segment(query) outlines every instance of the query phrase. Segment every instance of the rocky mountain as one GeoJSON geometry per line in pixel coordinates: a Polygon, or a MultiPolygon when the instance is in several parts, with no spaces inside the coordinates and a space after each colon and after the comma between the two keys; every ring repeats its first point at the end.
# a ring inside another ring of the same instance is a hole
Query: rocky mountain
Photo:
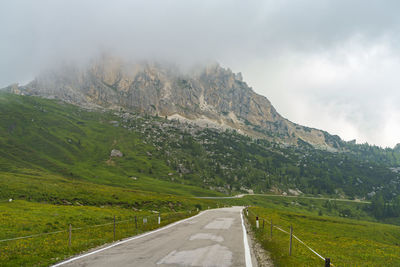
{"type": "Polygon", "coordinates": [[[308,143],[315,147],[332,150],[342,147],[343,141],[337,136],[333,136],[323,131],[306,127],[296,124],[281,116],[275,109],[267,98],[256,93],[243,81],[241,73],[234,73],[229,69],[224,68],[217,64],[212,64],[205,67],[198,67],[183,71],[177,67],[170,64],[149,62],[131,63],[118,58],[107,56],[103,56],[89,63],[85,68],[74,66],[64,66],[44,73],[25,86],[12,85],[5,89],[17,94],[36,95],[51,98],[57,98],[75,104],[87,107],[98,107],[110,109],[137,111],[192,122],[202,126],[225,129],[235,129],[241,133],[286,144],[308,143]]]}

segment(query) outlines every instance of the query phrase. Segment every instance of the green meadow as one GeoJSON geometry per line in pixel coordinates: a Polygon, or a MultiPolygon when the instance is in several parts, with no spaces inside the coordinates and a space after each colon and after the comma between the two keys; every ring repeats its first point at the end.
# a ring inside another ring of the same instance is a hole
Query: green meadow
{"type": "Polygon", "coordinates": [[[116,215],[116,240],[135,235],[192,215],[199,210],[216,207],[214,200],[195,199],[191,196],[219,196],[223,194],[199,186],[195,186],[183,179],[161,159],[150,156],[154,151],[154,146],[147,144],[139,134],[122,127],[116,127],[113,122],[120,119],[111,112],[90,111],[60,102],[36,97],[25,97],[0,93],[0,240],[34,235],[30,238],[4,241],[0,242],[0,266],[46,266],[86,250],[114,241],[113,220],[116,215]],[[113,149],[121,150],[125,156],[112,158],[109,153],[113,149]],[[68,245],[68,229],[70,223],[73,229],[71,246],[68,245]],[[156,211],[161,213],[161,225],[158,225],[156,211]],[[143,225],[143,217],[149,220],[143,225]],[[136,228],[135,215],[138,227],[136,228]]]}
{"type": "Polygon", "coordinates": [[[242,198],[236,199],[227,199],[219,200],[226,204],[234,205],[257,206],[267,208],[283,211],[296,212],[308,215],[328,216],[332,217],[349,218],[360,220],[375,222],[384,222],[384,220],[380,221],[375,218],[369,208],[370,202],[360,202],[352,200],[338,199],[322,198],[302,196],[294,197],[295,196],[285,197],[278,195],[247,195],[242,198]]]}
{"type": "MultiPolygon", "coordinates": [[[[198,184],[190,185],[191,181],[183,179],[176,170],[167,165],[164,159],[152,156],[155,150],[155,146],[145,143],[142,134],[116,125],[121,119],[111,112],[93,111],[84,110],[78,107],[61,102],[35,97],[26,97],[0,93],[0,178],[7,180],[7,184],[14,181],[6,177],[17,176],[19,181],[22,177],[34,178],[39,181],[43,176],[44,182],[61,178],[65,184],[66,180],[73,183],[82,182],[155,192],[168,193],[176,195],[217,196],[222,194],[202,187],[198,184]],[[121,150],[124,157],[111,157],[110,153],[114,149],[121,150]]],[[[2,197],[15,192],[2,190],[2,197]]],[[[23,182],[15,181],[23,186],[23,182]]],[[[28,194],[20,198],[31,196],[28,194]]]]}
{"type": "MultiPolygon", "coordinates": [[[[14,200],[10,202],[4,198],[0,203],[0,240],[11,239],[24,236],[39,235],[29,238],[0,242],[0,266],[46,266],[86,250],[114,241],[113,230],[113,219],[116,215],[117,227],[115,241],[138,234],[195,214],[199,210],[217,207],[216,203],[211,200],[196,199],[191,197],[131,189],[112,186],[94,184],[82,181],[70,181],[64,178],[46,174],[36,175],[30,174],[2,175],[0,180],[2,196],[10,196],[16,199],[23,197],[27,200],[14,200]],[[71,246],[68,246],[68,229],[70,223],[73,228],[71,246]],[[161,214],[161,225],[157,225],[157,211],[161,214]],[[147,223],[143,225],[143,217],[148,219],[147,223]],[[62,233],[47,234],[58,231],[62,233]],[[136,228],[135,217],[138,225],[136,228]]],[[[154,188],[161,191],[164,185],[162,181],[154,181],[154,188]]],[[[166,186],[165,191],[169,192],[172,185],[166,186]]],[[[182,189],[176,186],[177,192],[182,189]]]]}
{"type": "Polygon", "coordinates": [[[66,206],[47,204],[42,204],[24,201],[0,202],[0,217],[2,222],[0,226],[0,240],[11,239],[22,236],[34,236],[29,238],[4,241],[0,242],[0,266],[47,266],[94,247],[139,234],[198,213],[197,209],[175,212],[160,212],[161,221],[158,225],[158,214],[145,210],[137,211],[130,209],[105,206],[101,207],[79,206],[66,206]],[[70,223],[72,227],[71,236],[71,245],[69,245],[69,227],[70,223]],[[116,228],[114,240],[114,215],[116,219],[116,228]],[[147,222],[142,221],[145,217],[147,222]]]}
{"type": "MultiPolygon", "coordinates": [[[[272,239],[270,232],[270,222],[284,230],[290,233],[290,226],[294,227],[292,233],[325,258],[330,258],[333,266],[400,266],[400,226],[367,221],[368,217],[355,219],[349,219],[342,215],[323,215],[318,211],[303,210],[295,205],[290,207],[283,204],[287,199],[274,203],[273,199],[269,198],[263,204],[270,207],[250,207],[248,219],[257,239],[266,250],[270,251],[274,263],[278,266],[323,266],[324,261],[295,239],[292,240],[292,255],[289,257],[289,235],[273,227],[272,239]],[[255,216],[259,217],[260,228],[256,229],[255,216]]],[[[343,209],[350,209],[355,203],[340,203],[343,209]]]]}

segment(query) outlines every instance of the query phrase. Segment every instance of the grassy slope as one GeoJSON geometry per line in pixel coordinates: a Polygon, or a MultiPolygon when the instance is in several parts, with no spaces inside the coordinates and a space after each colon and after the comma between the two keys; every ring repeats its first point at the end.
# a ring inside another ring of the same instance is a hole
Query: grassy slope
{"type": "MultiPolygon", "coordinates": [[[[213,191],[194,186],[169,181],[167,173],[176,173],[162,161],[148,156],[155,148],[144,143],[138,135],[121,127],[115,127],[110,121],[117,120],[111,113],[89,112],[74,106],[59,102],[33,97],[25,97],[7,94],[0,94],[0,221],[0,239],[5,239],[52,231],[65,230],[70,222],[75,227],[84,227],[110,221],[115,214],[119,220],[147,214],[152,210],[161,211],[164,216],[163,224],[188,216],[179,212],[217,206],[213,200],[192,199],[192,195],[222,195],[213,191]],[[111,149],[120,149],[125,155],[121,158],[110,158],[111,149]],[[9,203],[9,198],[18,200],[9,203]],[[174,213],[169,218],[165,217],[169,213],[174,213]]],[[[86,249],[112,241],[112,230],[110,225],[85,231],[74,231],[73,245],[68,249],[66,233],[31,238],[0,243],[1,248],[0,265],[19,266],[46,265],[86,249]]],[[[133,235],[157,225],[152,223],[133,232],[133,221],[119,225],[117,239],[133,235]]]]}
{"type": "Polygon", "coordinates": [[[4,202],[0,204],[0,240],[4,239],[41,233],[48,233],[60,231],[64,232],[25,239],[0,242],[0,266],[46,266],[88,249],[113,241],[113,217],[116,216],[116,240],[138,234],[143,232],[189,216],[189,212],[171,213],[165,212],[161,213],[161,225],[157,224],[157,215],[148,211],[135,211],[128,209],[108,206],[104,207],[76,206],[64,206],[21,201],[15,201],[11,203],[4,202]],[[73,227],[71,247],[68,246],[68,227],[71,223],[73,227]],[[134,216],[137,216],[138,228],[136,228],[134,216]],[[147,218],[147,224],[143,225],[143,218],[147,218]],[[95,225],[103,225],[98,227],[89,227],[95,225]]]}
{"type": "Polygon", "coordinates": [[[288,255],[289,236],[275,229],[273,231],[273,240],[270,239],[270,220],[273,220],[274,225],[278,225],[284,230],[289,231],[289,226],[293,226],[294,234],[324,257],[330,257],[334,266],[396,266],[400,264],[400,226],[377,223],[375,218],[363,209],[367,204],[352,202],[331,201],[329,205],[327,200],[296,198],[282,198],[263,196],[247,196],[242,199],[229,199],[221,202],[234,205],[240,204],[252,206],[249,218],[258,239],[264,247],[268,250],[277,266],[323,266],[323,261],[294,239],[292,256],[288,255]],[[255,230],[255,215],[260,216],[260,227],[264,218],[265,229],[255,230]]]}
{"type": "Polygon", "coordinates": [[[400,264],[400,226],[379,223],[366,209],[368,204],[356,202],[328,201],[321,199],[311,199],[299,197],[292,197],[288,198],[272,196],[249,195],[239,199],[224,199],[219,202],[231,205],[244,205],[251,206],[249,217],[257,238],[264,248],[270,252],[274,262],[278,266],[323,266],[323,261],[295,240],[293,244],[293,256],[288,255],[289,236],[275,229],[273,231],[273,240],[270,239],[270,220],[288,232],[291,224],[294,229],[294,234],[314,249],[324,257],[330,257],[334,266],[396,266],[400,264]],[[255,230],[255,215],[260,217],[260,227],[264,218],[264,230],[255,230]]]}
{"type": "MultiPolygon", "coordinates": [[[[265,218],[267,222],[272,219],[274,225],[278,225],[284,230],[288,231],[291,224],[294,230],[294,234],[304,242],[323,256],[331,258],[332,262],[335,266],[398,266],[400,263],[400,227],[398,226],[367,222],[350,219],[326,217],[326,216],[305,215],[305,214],[266,208],[255,207],[250,209],[251,211],[249,218],[254,227],[255,219],[253,214],[257,214],[261,219],[265,218]]],[[[265,248],[271,252],[274,262],[279,266],[322,266],[323,261],[302,245],[296,240],[293,241],[292,257],[288,255],[289,236],[286,234],[274,229],[272,240],[270,236],[269,224],[266,224],[265,230],[260,229],[256,231],[256,236],[265,248]]]]}
{"type": "MultiPolygon", "coordinates": [[[[2,174],[0,180],[1,196],[6,196],[15,199],[25,199],[45,203],[76,205],[89,205],[94,206],[111,205],[129,208],[144,209],[160,209],[177,210],[186,209],[193,206],[198,203],[211,203],[211,201],[201,201],[188,197],[148,191],[141,191],[129,188],[94,184],[83,181],[75,181],[53,175],[39,173],[35,175],[9,174],[2,174]]],[[[161,190],[163,183],[154,179],[154,188],[161,190]]],[[[146,182],[150,183],[150,179],[146,182]]]]}
{"type": "MultiPolygon", "coordinates": [[[[22,168],[37,169],[66,177],[90,181],[94,183],[129,187],[142,185],[143,178],[154,178],[165,181],[175,181],[169,188],[179,191],[179,185],[192,185],[203,188],[202,192],[196,192],[196,195],[216,195],[217,193],[204,189],[211,188],[228,193],[241,192],[243,187],[253,189],[257,192],[282,191],[289,192],[290,189],[298,189],[307,194],[344,195],[360,198],[373,191],[382,191],[389,201],[399,189],[397,185],[399,177],[384,164],[360,160],[356,156],[345,153],[331,153],[302,146],[294,147],[282,146],[262,140],[255,140],[231,131],[218,131],[210,129],[202,129],[187,124],[146,115],[121,112],[87,112],[77,107],[56,101],[47,100],[36,97],[25,97],[0,93],[0,171],[15,172],[22,168]],[[109,159],[111,149],[120,149],[125,157],[109,159]],[[135,181],[130,177],[139,177],[135,181]]],[[[187,194],[188,188],[182,188],[181,192],[187,194]]],[[[160,192],[164,192],[165,185],[160,192]]]]}
{"type": "Polygon", "coordinates": [[[305,197],[281,197],[270,195],[253,195],[255,196],[248,195],[240,199],[225,199],[220,201],[223,203],[233,205],[237,205],[256,206],[278,210],[283,211],[296,212],[309,215],[325,215],[333,217],[342,217],[374,222],[378,222],[368,209],[368,204],[356,201],[352,202],[339,201],[320,199],[312,199],[305,197]]]}
{"type": "MultiPolygon", "coordinates": [[[[153,151],[154,147],[143,143],[138,135],[121,127],[115,127],[109,122],[117,119],[110,113],[88,112],[74,106],[35,97],[24,97],[7,94],[0,94],[0,167],[0,179],[10,181],[8,177],[19,174],[34,177],[38,179],[45,175],[47,179],[53,179],[63,178],[64,183],[68,181],[75,183],[79,181],[83,181],[132,189],[181,195],[220,195],[216,192],[197,187],[168,182],[167,173],[176,173],[161,160],[149,157],[147,153],[153,151]],[[119,149],[124,153],[124,157],[111,159],[109,155],[112,149],[119,149]],[[131,178],[138,177],[137,181],[131,178]]],[[[0,197],[7,197],[3,190],[0,197]]]]}

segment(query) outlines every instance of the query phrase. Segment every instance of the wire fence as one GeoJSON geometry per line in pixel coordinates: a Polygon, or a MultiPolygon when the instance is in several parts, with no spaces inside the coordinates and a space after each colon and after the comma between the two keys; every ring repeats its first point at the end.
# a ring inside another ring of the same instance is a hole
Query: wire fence
{"type": "Polygon", "coordinates": [[[266,221],[268,225],[269,223],[270,231],[270,236],[272,239],[273,235],[273,230],[274,228],[290,236],[289,247],[289,255],[293,254],[292,253],[292,238],[293,238],[299,242],[300,244],[304,246],[310,251],[325,262],[325,267],[331,267],[329,266],[335,267],[332,263],[330,258],[326,257],[324,257],[314,249],[312,248],[303,241],[300,238],[293,234],[293,228],[291,224],[290,229],[290,231],[288,231],[284,230],[282,226],[273,223],[272,219],[270,218],[261,217],[257,216],[254,212],[246,208],[246,215],[249,219],[250,216],[254,217],[254,221],[256,228],[260,228],[260,221],[262,220],[263,224],[262,225],[262,229],[264,229],[265,225],[264,225],[266,221]]]}
{"type": "Polygon", "coordinates": [[[197,211],[185,211],[185,212],[142,214],[135,215],[130,217],[120,218],[113,216],[101,219],[105,223],[101,223],[90,225],[82,225],[82,222],[77,222],[77,227],[72,224],[64,224],[62,230],[57,230],[50,232],[35,233],[28,235],[4,238],[0,240],[0,265],[7,263],[5,266],[48,265],[94,247],[140,234],[166,225],[197,213],[197,211]]]}
{"type": "MultiPolygon", "coordinates": [[[[106,223],[102,224],[92,225],[84,227],[78,227],[72,228],[72,224],[70,224],[71,226],[69,230],[62,230],[50,232],[41,233],[18,237],[5,239],[0,240],[0,242],[12,241],[15,240],[24,239],[49,235],[60,233],[65,233],[65,232],[81,230],[92,228],[100,227],[110,225],[116,225],[127,222],[131,222],[138,219],[143,218],[147,221],[147,218],[150,218],[159,215],[149,215],[145,216],[143,215],[140,217],[135,216],[134,218],[124,220],[116,221],[114,215],[114,222],[106,223]]],[[[161,224],[161,216],[160,219],[160,223],[158,224],[161,224]]]]}

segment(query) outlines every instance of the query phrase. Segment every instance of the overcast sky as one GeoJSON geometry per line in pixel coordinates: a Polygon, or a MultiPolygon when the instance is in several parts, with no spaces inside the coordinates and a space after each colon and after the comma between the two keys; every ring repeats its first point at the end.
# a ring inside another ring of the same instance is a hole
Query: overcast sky
{"type": "Polygon", "coordinates": [[[170,60],[187,64],[202,61],[217,61],[236,72],[242,72],[245,80],[256,92],[266,96],[283,116],[294,122],[308,126],[326,130],[347,140],[356,139],[358,143],[366,142],[383,146],[395,146],[400,140],[400,1],[354,1],[350,0],[276,1],[227,1],[223,0],[173,1],[166,0],[154,1],[64,0],[33,1],[1,0],[0,8],[0,88],[14,82],[26,83],[42,70],[63,61],[84,61],[102,51],[109,50],[126,57],[170,60]]]}

